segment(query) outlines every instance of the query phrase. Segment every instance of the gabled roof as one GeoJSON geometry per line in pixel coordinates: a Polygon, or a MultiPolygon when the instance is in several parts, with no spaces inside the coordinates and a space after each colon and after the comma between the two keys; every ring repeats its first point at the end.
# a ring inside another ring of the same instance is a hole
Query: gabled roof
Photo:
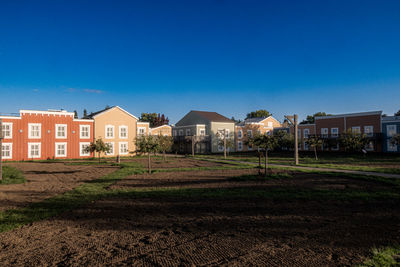
{"type": "Polygon", "coordinates": [[[259,117],[246,119],[243,121],[237,124],[237,126],[243,126],[247,124],[258,123],[260,123],[265,120],[269,118],[271,118],[276,121],[278,122],[280,121],[276,120],[273,116],[270,116],[266,117],[259,117]]]}
{"type": "Polygon", "coordinates": [[[167,124],[166,124],[156,127],[150,129],[153,130],[160,128],[165,127],[173,128],[169,125],[167,124]]]}
{"type": "Polygon", "coordinates": [[[233,123],[235,122],[226,117],[216,112],[200,111],[190,111],[194,113],[195,113],[204,118],[210,121],[215,122],[224,122],[233,123]]]}
{"type": "Polygon", "coordinates": [[[83,119],[93,119],[98,116],[107,112],[115,108],[117,108],[128,115],[138,120],[138,118],[125,110],[118,106],[111,106],[113,107],[106,108],[102,110],[95,112],[92,113],[87,116],[83,117],[83,119]]]}

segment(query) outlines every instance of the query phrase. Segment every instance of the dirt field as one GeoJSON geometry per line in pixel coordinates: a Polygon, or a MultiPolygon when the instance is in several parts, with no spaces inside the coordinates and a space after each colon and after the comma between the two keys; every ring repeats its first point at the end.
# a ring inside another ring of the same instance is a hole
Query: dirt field
{"type": "MultiPolygon", "coordinates": [[[[159,196],[104,199],[52,219],[39,222],[0,235],[0,261],[5,265],[75,265],[143,265],[166,266],[219,265],[240,266],[247,265],[270,266],[350,266],[360,262],[369,255],[371,248],[400,243],[400,205],[393,201],[366,202],[362,201],[317,200],[282,200],[259,198],[216,198],[159,196]]],[[[256,172],[256,170],[216,170],[210,171],[171,172],[130,176],[109,189],[156,188],[170,187],[177,188],[239,188],[271,190],[275,188],[310,189],[359,190],[368,192],[399,190],[381,183],[336,177],[327,177],[311,174],[297,174],[292,178],[263,181],[233,181],[229,177],[256,172]]]]}
{"type": "Polygon", "coordinates": [[[23,172],[27,182],[23,184],[0,185],[0,210],[10,209],[27,205],[68,191],[87,181],[98,178],[111,172],[116,170],[116,167],[104,166],[69,166],[62,163],[42,163],[27,162],[23,163],[7,163],[7,165],[15,167],[23,172]]]}

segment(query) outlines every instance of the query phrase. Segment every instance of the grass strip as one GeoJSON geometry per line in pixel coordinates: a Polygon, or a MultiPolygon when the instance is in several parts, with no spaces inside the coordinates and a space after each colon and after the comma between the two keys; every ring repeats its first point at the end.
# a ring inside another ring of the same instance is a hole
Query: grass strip
{"type": "Polygon", "coordinates": [[[386,247],[378,249],[376,248],[372,249],[372,257],[361,264],[356,266],[361,267],[386,266],[400,266],[400,246],[388,246],[390,247],[386,247]]]}
{"type": "Polygon", "coordinates": [[[0,179],[0,185],[3,184],[19,184],[27,182],[22,172],[19,170],[13,167],[9,166],[3,166],[2,169],[2,175],[3,177],[1,181],[0,179]]]}

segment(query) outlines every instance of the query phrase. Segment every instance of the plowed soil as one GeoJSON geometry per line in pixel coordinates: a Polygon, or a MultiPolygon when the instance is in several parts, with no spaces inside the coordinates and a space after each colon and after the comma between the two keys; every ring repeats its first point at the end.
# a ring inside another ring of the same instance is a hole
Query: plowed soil
{"type": "MultiPolygon", "coordinates": [[[[350,201],[328,200],[279,200],[260,198],[243,198],[221,197],[216,198],[159,196],[155,197],[137,197],[115,198],[101,200],[79,209],[67,212],[55,218],[38,222],[0,235],[0,261],[2,265],[35,266],[57,265],[82,266],[181,266],[205,265],[222,266],[350,266],[361,262],[370,255],[371,248],[400,243],[400,204],[393,200],[369,201],[354,200],[350,201]]],[[[232,188],[281,188],[346,190],[350,188],[365,191],[399,190],[378,182],[294,172],[294,177],[263,181],[234,181],[231,176],[255,173],[257,170],[214,170],[210,171],[168,172],[146,175],[135,175],[119,182],[109,189],[156,188],[232,188]]]]}
{"type": "Polygon", "coordinates": [[[83,183],[100,177],[116,170],[116,167],[104,166],[81,166],[79,165],[69,166],[62,163],[43,163],[27,162],[23,163],[7,163],[7,165],[15,167],[23,172],[27,182],[23,184],[0,185],[0,210],[15,208],[25,206],[38,201],[63,193],[72,189],[83,183]]]}

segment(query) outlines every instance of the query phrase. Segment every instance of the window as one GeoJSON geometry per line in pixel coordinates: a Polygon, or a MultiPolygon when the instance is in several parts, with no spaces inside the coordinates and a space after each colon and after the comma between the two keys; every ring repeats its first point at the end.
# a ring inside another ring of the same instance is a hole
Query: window
{"type": "Polygon", "coordinates": [[[370,141],[365,147],[366,150],[369,151],[373,151],[374,149],[374,142],[372,141],[370,141]]]}
{"type": "Polygon", "coordinates": [[[252,145],[249,144],[248,146],[248,150],[251,151],[253,149],[252,145]]]}
{"type": "Polygon", "coordinates": [[[138,127],[138,135],[142,136],[146,134],[146,127],[138,127]]]}
{"type": "Polygon", "coordinates": [[[338,128],[331,128],[331,136],[334,137],[338,137],[338,128]]]}
{"type": "Polygon", "coordinates": [[[252,130],[247,130],[247,135],[250,139],[252,136],[252,130]]]}
{"type": "Polygon", "coordinates": [[[238,141],[238,150],[241,151],[242,151],[243,147],[243,145],[242,141],[238,141]]]}
{"type": "Polygon", "coordinates": [[[119,126],[119,137],[122,139],[127,139],[128,137],[128,127],[126,126],[119,126]]]}
{"type": "Polygon", "coordinates": [[[190,136],[191,134],[191,129],[186,129],[186,136],[190,136]]]}
{"type": "Polygon", "coordinates": [[[273,127],[273,122],[268,122],[267,125],[269,127],[273,127]]]}
{"type": "Polygon", "coordinates": [[[339,149],[339,143],[337,143],[330,148],[334,151],[338,151],[339,149]]]}
{"type": "Polygon", "coordinates": [[[218,144],[218,151],[224,151],[224,146],[222,144],[218,144]]]}
{"type": "Polygon", "coordinates": [[[114,155],[114,142],[106,142],[106,143],[109,147],[109,149],[110,147],[109,152],[105,153],[107,155],[114,155]]]}
{"type": "MultiPolygon", "coordinates": [[[[304,138],[308,138],[310,130],[309,132],[309,129],[304,129],[303,132],[303,136],[304,138]]],[[[306,150],[308,150],[307,148],[306,150]]]]}
{"type": "Polygon", "coordinates": [[[56,124],[56,138],[59,139],[63,139],[67,138],[67,125],[65,124],[56,124]]]}
{"type": "Polygon", "coordinates": [[[177,136],[177,131],[175,129],[173,132],[173,136],[177,136]]]}
{"type": "Polygon", "coordinates": [[[309,146],[306,141],[305,143],[304,141],[303,148],[304,146],[304,150],[309,150],[309,146]]]}
{"type": "Polygon", "coordinates": [[[238,137],[238,138],[242,138],[243,132],[242,134],[242,130],[238,130],[238,135],[237,133],[238,137]]]}
{"type": "Polygon", "coordinates": [[[90,145],[90,143],[88,142],[81,142],[80,145],[80,156],[90,156],[90,151],[87,151],[87,149],[90,145]]]}
{"type": "Polygon", "coordinates": [[[128,154],[128,142],[120,142],[119,145],[119,153],[122,155],[124,155],[128,154]]]}
{"type": "Polygon", "coordinates": [[[230,131],[228,130],[230,129],[225,129],[225,137],[228,138],[229,138],[230,131]]]}
{"type": "Polygon", "coordinates": [[[114,138],[114,126],[112,125],[106,125],[105,134],[105,138],[110,139],[114,138]]]}
{"type": "Polygon", "coordinates": [[[392,137],[397,134],[396,127],[396,125],[387,125],[387,135],[388,137],[392,137]]]}
{"type": "Polygon", "coordinates": [[[12,143],[3,143],[2,146],[2,158],[5,159],[12,159],[12,143]]]}
{"type": "Polygon", "coordinates": [[[205,136],[205,129],[200,129],[200,136],[205,136]]]}
{"type": "Polygon", "coordinates": [[[328,136],[328,128],[321,128],[321,134],[323,138],[327,138],[328,136]]]}
{"type": "Polygon", "coordinates": [[[392,144],[391,140],[389,140],[391,139],[387,140],[387,151],[392,152],[396,152],[397,150],[397,146],[396,144],[392,144]]]}
{"type": "Polygon", "coordinates": [[[28,157],[31,158],[40,158],[41,156],[41,143],[28,143],[28,157]]]}
{"type": "Polygon", "coordinates": [[[55,157],[66,157],[67,155],[67,143],[55,143],[55,157]]]}
{"type": "Polygon", "coordinates": [[[182,128],[181,130],[180,128],[179,132],[179,136],[183,136],[184,134],[182,133],[184,133],[182,128]]]}
{"type": "Polygon", "coordinates": [[[39,123],[29,123],[28,126],[28,137],[31,139],[40,139],[41,137],[41,124],[39,123]]]}
{"type": "Polygon", "coordinates": [[[89,139],[90,137],[90,125],[80,125],[80,138],[83,139],[89,139]]]}
{"type": "Polygon", "coordinates": [[[361,133],[360,126],[354,126],[356,127],[352,127],[352,133],[356,134],[360,134],[361,133]]]}
{"type": "Polygon", "coordinates": [[[2,128],[3,138],[6,139],[8,138],[12,138],[12,123],[2,123],[2,128]]]}
{"type": "MultiPolygon", "coordinates": [[[[301,131],[302,130],[298,129],[298,137],[300,140],[301,136],[301,131]]],[[[300,145],[300,144],[299,143],[299,145],[300,145]]]]}
{"type": "Polygon", "coordinates": [[[364,134],[369,137],[373,136],[373,126],[364,126],[364,134]]]}

